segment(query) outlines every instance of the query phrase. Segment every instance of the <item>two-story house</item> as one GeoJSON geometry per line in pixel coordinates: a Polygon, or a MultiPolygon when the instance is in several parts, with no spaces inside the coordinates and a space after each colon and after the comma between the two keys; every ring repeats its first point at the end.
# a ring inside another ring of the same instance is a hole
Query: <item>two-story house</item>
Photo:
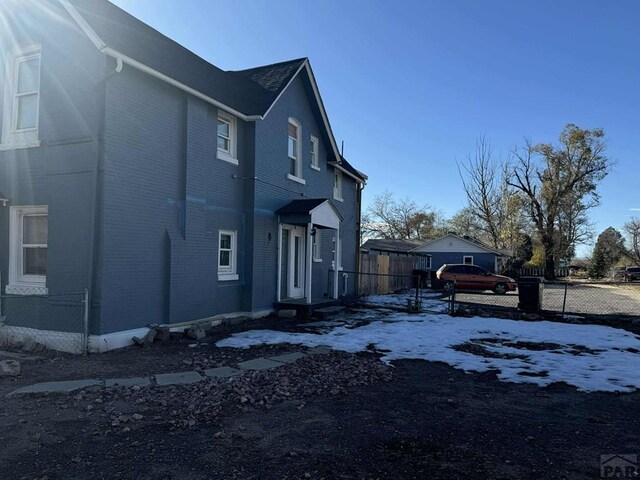
{"type": "MultiPolygon", "coordinates": [[[[239,71],[223,71],[105,0],[5,0],[0,7],[1,70],[0,75],[0,286],[4,295],[48,295],[89,289],[89,344],[94,351],[125,346],[151,323],[189,322],[221,314],[265,315],[284,302],[310,304],[316,300],[353,293],[359,241],[361,191],[367,178],[341,157],[309,61],[300,59],[239,71]]],[[[39,321],[34,314],[33,325],[25,325],[25,336],[35,328],[40,336],[66,327],[39,321]]]]}

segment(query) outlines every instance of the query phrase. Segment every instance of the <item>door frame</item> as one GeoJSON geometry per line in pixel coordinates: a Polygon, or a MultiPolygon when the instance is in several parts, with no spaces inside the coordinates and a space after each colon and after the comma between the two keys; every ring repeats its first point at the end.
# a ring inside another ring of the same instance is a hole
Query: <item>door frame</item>
{"type": "MultiPolygon", "coordinates": [[[[287,264],[287,280],[284,286],[286,291],[281,296],[282,298],[299,299],[305,297],[306,288],[306,246],[307,229],[304,227],[286,224],[281,224],[279,235],[280,255],[286,254],[288,259],[287,264]],[[286,230],[289,232],[287,245],[282,245],[282,230],[286,230]],[[298,240],[297,245],[298,250],[296,263],[296,239],[298,240]],[[298,286],[295,285],[296,279],[298,280],[298,286]]],[[[278,266],[280,272],[283,267],[281,260],[278,266]]]]}

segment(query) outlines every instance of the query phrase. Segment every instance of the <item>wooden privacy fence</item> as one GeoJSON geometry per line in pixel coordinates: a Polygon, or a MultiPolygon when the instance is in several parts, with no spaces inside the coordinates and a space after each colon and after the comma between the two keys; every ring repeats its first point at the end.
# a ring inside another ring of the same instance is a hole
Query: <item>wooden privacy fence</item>
{"type": "Polygon", "coordinates": [[[405,257],[374,255],[366,253],[362,253],[360,257],[360,267],[358,287],[358,295],[385,294],[412,287],[414,283],[415,258],[405,257]]]}

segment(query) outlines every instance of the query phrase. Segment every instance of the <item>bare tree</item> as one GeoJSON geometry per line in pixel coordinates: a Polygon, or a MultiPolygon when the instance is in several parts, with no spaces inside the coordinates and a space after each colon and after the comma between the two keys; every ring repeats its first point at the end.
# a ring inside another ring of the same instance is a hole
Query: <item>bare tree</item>
{"type": "Polygon", "coordinates": [[[498,249],[500,236],[499,225],[501,215],[500,208],[500,167],[492,158],[492,148],[483,135],[476,142],[475,156],[469,156],[466,163],[458,166],[459,173],[466,193],[470,211],[479,219],[482,230],[486,233],[493,247],[498,249]]]}
{"type": "Polygon", "coordinates": [[[466,163],[458,166],[459,172],[468,201],[467,213],[475,217],[478,225],[483,234],[481,239],[487,241],[494,249],[505,248],[513,249],[521,241],[525,222],[522,213],[522,200],[520,196],[507,182],[508,172],[505,166],[492,158],[492,150],[490,145],[483,136],[477,141],[474,157],[469,156],[466,163]]]}
{"type": "Polygon", "coordinates": [[[640,265],[640,219],[636,217],[632,217],[628,222],[626,222],[623,228],[628,237],[630,247],[628,249],[628,255],[635,264],[636,265],[640,265]]]}
{"type": "Polygon", "coordinates": [[[435,237],[443,231],[443,219],[440,213],[425,206],[420,207],[414,201],[407,199],[395,200],[389,191],[374,197],[373,203],[367,209],[363,217],[363,236],[370,237],[401,239],[422,239],[435,237]]]}
{"type": "Polygon", "coordinates": [[[584,130],[572,124],[568,124],[561,133],[558,147],[548,144],[533,145],[528,141],[524,148],[514,150],[510,176],[507,183],[524,194],[527,200],[529,213],[545,251],[545,277],[551,279],[555,278],[555,255],[557,244],[557,223],[565,202],[570,198],[593,207],[599,203],[599,197],[596,190],[598,184],[609,172],[611,162],[604,154],[606,147],[603,139],[604,133],[602,129],[584,130]]]}

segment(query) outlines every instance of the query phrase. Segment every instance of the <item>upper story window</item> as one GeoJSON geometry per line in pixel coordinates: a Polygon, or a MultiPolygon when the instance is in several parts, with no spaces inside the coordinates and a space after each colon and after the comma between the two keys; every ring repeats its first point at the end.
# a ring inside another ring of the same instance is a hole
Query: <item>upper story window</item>
{"type": "Polygon", "coordinates": [[[334,176],[333,197],[334,199],[343,202],[343,181],[342,172],[334,168],[334,176]]]}
{"type": "Polygon", "coordinates": [[[40,91],[41,52],[39,47],[31,47],[17,52],[10,56],[7,62],[4,97],[3,114],[2,144],[14,148],[39,146],[38,138],[40,91]]]}
{"type": "Polygon", "coordinates": [[[318,140],[315,136],[311,136],[310,139],[311,162],[310,164],[313,169],[320,170],[319,164],[319,160],[318,145],[319,145],[318,140]]]}
{"type": "Polygon", "coordinates": [[[10,208],[10,234],[9,285],[7,285],[7,293],[22,294],[46,294],[47,259],[48,241],[48,206],[23,206],[10,208]]]}
{"type": "Polygon", "coordinates": [[[302,177],[301,150],[300,137],[301,139],[301,127],[298,121],[292,118],[289,118],[288,127],[288,146],[289,168],[288,178],[303,184],[305,183],[302,177]]]}
{"type": "Polygon", "coordinates": [[[218,158],[237,165],[238,164],[237,155],[237,123],[235,118],[225,112],[219,111],[217,125],[217,146],[218,158]]]}

